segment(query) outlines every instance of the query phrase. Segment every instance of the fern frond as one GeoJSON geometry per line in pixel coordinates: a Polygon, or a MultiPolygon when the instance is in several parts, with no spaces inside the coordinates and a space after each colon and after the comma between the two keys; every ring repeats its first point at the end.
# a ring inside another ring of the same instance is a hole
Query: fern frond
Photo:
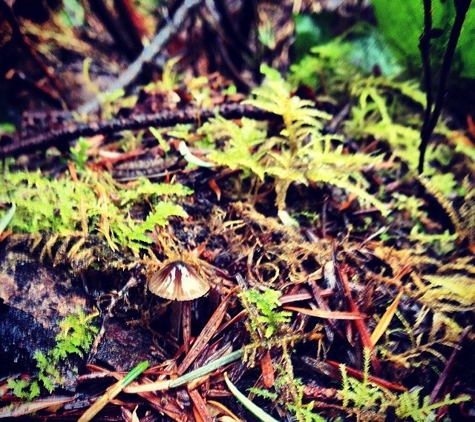
{"type": "Polygon", "coordinates": [[[467,396],[463,396],[455,398],[451,398],[448,394],[442,401],[431,404],[429,395],[422,398],[422,404],[420,394],[423,387],[419,387],[410,391],[402,393],[399,397],[399,404],[396,410],[396,415],[403,420],[410,418],[415,422],[435,421],[437,417],[435,410],[436,410],[442,407],[460,403],[471,398],[467,396]]]}
{"type": "Polygon", "coordinates": [[[475,285],[471,277],[456,274],[451,276],[441,275],[428,275],[425,277],[429,284],[426,291],[421,296],[420,301],[430,307],[433,307],[440,311],[445,312],[465,311],[472,310],[475,302],[475,285]]]}
{"type": "Polygon", "coordinates": [[[265,174],[265,169],[260,161],[267,151],[263,148],[259,150],[255,149],[266,141],[266,133],[261,123],[250,119],[243,118],[240,126],[233,122],[225,119],[220,116],[211,120],[200,128],[199,133],[204,134],[214,143],[220,140],[224,139],[227,145],[223,151],[214,151],[206,157],[219,165],[226,166],[233,170],[239,168],[245,172],[245,177],[249,176],[250,172],[255,174],[263,181],[265,174]]]}
{"type": "Polygon", "coordinates": [[[364,201],[374,205],[384,214],[388,213],[385,206],[372,195],[364,190],[365,180],[361,174],[361,168],[365,165],[373,164],[383,158],[359,154],[347,155],[342,153],[342,147],[332,149],[332,141],[339,140],[338,136],[328,136],[322,135],[323,121],[329,118],[329,115],[315,108],[312,102],[291,95],[289,86],[277,73],[264,69],[267,79],[264,85],[252,91],[253,98],[245,102],[283,116],[284,126],[279,137],[272,138],[277,151],[269,152],[266,156],[265,173],[274,177],[276,186],[276,204],[279,211],[284,211],[286,194],[291,182],[305,183],[309,180],[331,184],[356,193],[364,201]]]}

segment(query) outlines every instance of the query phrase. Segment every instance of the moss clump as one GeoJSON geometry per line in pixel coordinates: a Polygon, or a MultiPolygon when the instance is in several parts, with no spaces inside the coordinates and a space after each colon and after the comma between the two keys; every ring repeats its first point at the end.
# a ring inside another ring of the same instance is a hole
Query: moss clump
{"type": "Polygon", "coordinates": [[[135,184],[127,186],[118,185],[107,173],[92,172],[86,169],[76,180],[66,174],[60,179],[51,179],[39,172],[10,172],[6,166],[2,171],[4,182],[0,186],[0,203],[14,201],[17,207],[16,212],[8,227],[17,233],[29,233],[50,232],[60,236],[98,234],[103,236],[112,250],[116,250],[128,248],[134,252],[146,247],[153,241],[145,234],[157,225],[164,226],[170,216],[187,217],[186,213],[181,206],[173,202],[171,198],[188,195],[193,191],[181,185],[163,184],[154,184],[146,179],[139,179],[135,184]],[[145,221],[132,216],[134,207],[140,208],[142,214],[146,215],[145,221]]]}
{"type": "Polygon", "coordinates": [[[31,400],[38,396],[41,392],[41,387],[43,387],[51,393],[57,386],[63,384],[60,366],[71,355],[76,354],[83,358],[85,353],[89,351],[94,339],[94,335],[98,332],[98,328],[93,325],[92,320],[98,316],[98,312],[89,315],[85,315],[82,309],[78,308],[78,315],[71,314],[66,317],[59,323],[60,331],[56,338],[56,344],[54,348],[50,350],[45,354],[39,350],[35,352],[34,357],[38,371],[37,376],[29,381],[20,379],[16,380],[10,379],[8,385],[16,396],[24,399],[31,400]]]}

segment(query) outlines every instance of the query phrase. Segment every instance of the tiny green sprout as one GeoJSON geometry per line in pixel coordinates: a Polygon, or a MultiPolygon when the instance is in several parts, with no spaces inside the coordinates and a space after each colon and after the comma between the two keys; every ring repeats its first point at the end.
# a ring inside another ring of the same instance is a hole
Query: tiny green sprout
{"type": "Polygon", "coordinates": [[[250,322],[252,330],[256,330],[266,338],[269,339],[275,334],[279,332],[283,324],[290,322],[291,316],[291,312],[287,311],[278,311],[276,310],[280,305],[279,299],[281,294],[278,290],[268,289],[265,292],[261,293],[256,290],[248,290],[240,294],[241,299],[248,302],[257,308],[257,315],[253,312],[250,313],[250,322]]]}
{"type": "Polygon", "coordinates": [[[89,157],[87,153],[88,149],[91,147],[91,143],[87,140],[82,137],[80,137],[76,145],[70,148],[70,157],[72,161],[78,169],[83,170],[85,169],[85,166],[89,157]]]}
{"type": "Polygon", "coordinates": [[[168,151],[169,153],[170,147],[166,142],[161,133],[157,128],[153,127],[149,127],[148,129],[157,140],[160,146],[166,154],[168,151]]]}

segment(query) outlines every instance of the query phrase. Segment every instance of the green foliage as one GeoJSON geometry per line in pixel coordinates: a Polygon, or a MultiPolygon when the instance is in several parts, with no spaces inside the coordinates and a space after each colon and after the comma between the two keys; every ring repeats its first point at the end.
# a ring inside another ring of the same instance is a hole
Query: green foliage
{"type": "Polygon", "coordinates": [[[321,45],[311,48],[311,54],[305,55],[298,63],[291,65],[291,72],[289,76],[289,80],[293,87],[301,84],[305,84],[310,86],[315,89],[326,87],[328,81],[328,94],[334,94],[338,92],[349,78],[356,74],[356,69],[348,63],[347,57],[351,49],[349,44],[341,42],[340,38],[321,45]]]}
{"type": "Polygon", "coordinates": [[[376,411],[379,409],[382,413],[386,410],[389,403],[385,398],[385,393],[380,387],[369,381],[369,372],[371,351],[366,348],[364,352],[364,363],[363,380],[361,381],[349,376],[344,365],[340,365],[340,369],[342,377],[342,389],[339,391],[343,398],[342,403],[343,407],[352,407],[362,411],[376,411]]]}
{"type": "Polygon", "coordinates": [[[10,123],[2,122],[0,124],[0,134],[9,133],[14,133],[16,130],[16,126],[10,123]]]}
{"type": "Polygon", "coordinates": [[[2,218],[0,218],[0,235],[2,235],[2,234],[10,222],[14,215],[16,211],[16,206],[13,202],[10,208],[2,218]]]}
{"type": "Polygon", "coordinates": [[[256,394],[255,395],[268,400],[275,401],[278,399],[278,394],[275,392],[270,391],[267,389],[260,388],[254,387],[252,387],[248,389],[252,394],[256,394]]]}
{"type": "Polygon", "coordinates": [[[352,118],[344,123],[348,135],[357,138],[362,138],[370,135],[377,139],[386,140],[390,145],[394,154],[408,163],[411,168],[416,168],[418,163],[420,136],[420,121],[412,125],[408,124],[415,115],[420,112],[425,104],[425,97],[414,82],[400,82],[386,78],[369,76],[354,79],[351,84],[351,95],[358,101],[351,109],[352,118]],[[408,100],[420,108],[411,112],[409,108],[404,108],[402,104],[408,100]]]}
{"type": "Polygon", "coordinates": [[[351,50],[348,59],[350,63],[358,67],[364,74],[372,74],[376,65],[383,76],[390,77],[400,73],[401,69],[383,37],[382,37],[379,29],[371,25],[361,23],[356,25],[345,35],[344,40],[351,45],[351,50]]]}
{"type": "Polygon", "coordinates": [[[416,422],[432,421],[436,420],[435,410],[441,407],[447,406],[470,400],[470,396],[463,396],[453,399],[448,395],[441,401],[436,403],[430,404],[430,397],[426,396],[421,399],[420,395],[422,387],[414,389],[410,391],[399,393],[394,393],[374,383],[369,380],[369,374],[371,355],[371,350],[366,348],[364,352],[364,360],[363,379],[361,381],[349,376],[344,365],[340,366],[342,378],[342,389],[339,391],[343,399],[342,404],[350,414],[356,414],[358,420],[373,420],[372,415],[384,415],[389,407],[394,407],[396,410],[396,416],[401,420],[412,420],[416,422]]]}
{"type": "Polygon", "coordinates": [[[60,331],[56,337],[56,346],[45,354],[37,349],[34,355],[38,372],[37,377],[30,381],[21,380],[9,380],[8,385],[16,396],[24,399],[31,400],[40,394],[42,385],[50,394],[59,385],[63,383],[60,367],[61,363],[68,359],[71,355],[76,354],[82,357],[89,349],[94,339],[94,335],[98,332],[98,328],[93,325],[92,320],[98,316],[98,312],[89,315],[85,315],[82,309],[78,307],[76,315],[71,314],[66,317],[59,323],[60,331]]]}
{"type": "Polygon", "coordinates": [[[292,366],[287,366],[290,361],[286,363],[287,370],[279,366],[277,367],[278,371],[278,375],[272,388],[276,391],[264,388],[251,387],[249,391],[255,395],[283,406],[294,414],[295,420],[306,422],[326,422],[326,420],[313,411],[315,403],[311,402],[307,404],[303,404],[304,396],[304,386],[301,380],[293,377],[293,370],[292,366]],[[289,402],[289,397],[293,398],[289,402]]]}
{"type": "Polygon", "coordinates": [[[263,86],[253,90],[254,98],[246,102],[282,116],[284,123],[284,127],[279,136],[271,138],[274,147],[266,156],[264,161],[266,174],[273,176],[275,180],[277,197],[276,202],[279,211],[284,210],[286,193],[291,183],[297,182],[306,184],[308,180],[332,184],[341,188],[356,193],[363,201],[373,204],[384,214],[388,213],[385,206],[372,195],[368,194],[364,188],[369,185],[360,172],[364,166],[380,162],[382,158],[358,153],[350,155],[344,153],[342,144],[334,148],[331,143],[340,141],[340,137],[322,135],[323,121],[329,119],[329,115],[315,108],[313,102],[291,95],[290,87],[276,71],[264,68],[267,79],[263,86]]]}
{"type": "Polygon", "coordinates": [[[333,38],[331,34],[331,26],[333,22],[332,15],[328,13],[322,12],[322,13],[310,15],[306,14],[299,14],[292,16],[295,24],[295,37],[294,48],[297,61],[309,53],[310,49],[315,46],[328,42],[333,38]]]}
{"type": "Polygon", "coordinates": [[[131,189],[125,189],[120,193],[121,201],[121,205],[132,203],[138,204],[144,201],[153,204],[158,204],[160,201],[160,197],[167,196],[184,196],[192,194],[194,192],[185,186],[177,184],[153,183],[148,179],[144,178],[139,178],[136,185],[131,189]]]}
{"type": "Polygon", "coordinates": [[[264,144],[266,137],[266,132],[264,126],[260,123],[254,120],[243,118],[240,125],[221,117],[217,117],[204,124],[200,129],[199,133],[207,135],[208,139],[214,142],[224,138],[228,140],[224,151],[214,151],[208,155],[208,158],[220,165],[226,166],[233,170],[238,168],[244,171],[244,175],[248,176],[252,173],[257,175],[263,181],[265,174],[265,169],[260,160],[266,153],[264,148],[258,148],[264,144]]]}
{"type": "Polygon", "coordinates": [[[157,140],[158,141],[160,146],[165,153],[167,153],[170,149],[170,147],[163,137],[160,130],[157,129],[153,127],[149,127],[148,129],[157,140]]]}
{"type": "Polygon", "coordinates": [[[240,294],[240,297],[243,298],[256,307],[259,313],[257,315],[251,314],[250,316],[251,320],[250,321],[252,329],[261,332],[265,338],[270,338],[279,332],[282,325],[288,323],[291,317],[291,312],[287,311],[275,311],[280,305],[279,298],[281,294],[279,291],[271,289],[267,289],[262,293],[256,290],[248,290],[240,294]]]}
{"type": "Polygon", "coordinates": [[[76,145],[70,148],[70,157],[72,161],[76,166],[80,170],[84,170],[87,161],[89,157],[86,151],[91,147],[91,143],[87,140],[82,137],[80,137],[76,145]]]}
{"type": "Polygon", "coordinates": [[[62,179],[50,180],[39,171],[31,173],[23,172],[10,172],[7,167],[3,170],[4,182],[0,187],[0,202],[9,202],[9,198],[15,198],[17,210],[9,225],[15,232],[28,233],[50,232],[63,236],[79,232],[83,234],[94,233],[101,233],[113,250],[126,247],[136,252],[152,242],[146,233],[152,230],[155,224],[164,226],[170,216],[187,217],[182,207],[164,198],[172,196],[176,197],[190,194],[191,190],[181,185],[155,184],[146,179],[139,179],[136,186],[129,188],[118,186],[107,173],[94,173],[85,168],[76,182],[65,175],[62,179]],[[151,209],[145,221],[133,219],[130,215],[130,208],[136,206],[144,207],[144,203],[151,209]]]}
{"type": "Polygon", "coordinates": [[[85,17],[85,13],[84,9],[81,4],[78,0],[63,0],[63,4],[64,6],[61,15],[64,20],[66,25],[69,26],[79,27],[84,25],[85,17]]]}
{"type": "MultiPolygon", "coordinates": [[[[419,48],[419,38],[423,32],[424,20],[423,3],[419,0],[407,0],[403,2],[380,0],[372,0],[371,2],[374,8],[378,26],[386,38],[393,45],[393,50],[402,63],[415,74],[420,74],[421,60],[419,48]]],[[[475,57],[473,53],[473,33],[475,21],[475,6],[473,2],[468,11],[462,32],[457,47],[453,73],[464,78],[475,78],[475,57]]],[[[442,30],[442,37],[431,39],[431,44],[433,65],[437,68],[441,65],[443,55],[455,14],[454,1],[438,1],[431,1],[431,11],[433,22],[433,27],[442,30]]]]}
{"type": "Polygon", "coordinates": [[[19,379],[17,380],[8,380],[8,387],[12,390],[14,395],[19,398],[24,399],[30,400],[36,397],[40,394],[40,389],[39,385],[37,381],[30,381],[19,379]]]}
{"type": "MultiPolygon", "coordinates": [[[[348,96],[357,102],[351,107],[351,119],[344,122],[345,133],[353,138],[366,138],[370,136],[378,140],[386,140],[393,154],[409,164],[410,168],[415,169],[418,164],[421,123],[421,115],[426,103],[426,97],[415,81],[400,81],[390,77],[376,77],[372,75],[364,76],[366,64],[358,63],[357,55],[367,58],[368,54],[362,54],[364,48],[359,49],[355,46],[360,43],[365,44],[368,52],[373,50],[371,44],[377,44],[376,40],[370,41],[374,30],[360,26],[344,36],[313,48],[311,54],[305,56],[298,65],[293,65],[289,79],[294,86],[304,82],[319,89],[321,81],[325,81],[326,92],[332,95],[340,95],[349,89],[348,96]]],[[[427,152],[427,160],[432,163],[439,163],[438,167],[447,168],[453,160],[455,151],[459,151],[471,158],[474,153],[461,142],[457,142],[455,150],[447,145],[430,145],[427,152]]],[[[444,194],[452,194],[459,189],[456,181],[451,173],[436,174],[435,167],[427,167],[425,175],[434,177],[444,194]]],[[[436,128],[437,132],[448,136],[449,132],[442,122],[436,128]]],[[[376,46],[373,53],[377,55],[380,48],[376,46]]],[[[376,62],[382,61],[379,57],[376,62]]]]}
{"type": "Polygon", "coordinates": [[[306,46],[313,38],[313,44],[305,50],[310,53],[299,57],[299,61],[291,66],[291,72],[288,79],[294,87],[304,83],[318,90],[323,89],[325,94],[339,96],[346,91],[347,83],[358,75],[370,75],[376,65],[384,76],[389,77],[399,73],[400,69],[384,40],[376,28],[366,24],[357,24],[342,36],[336,38],[331,34],[331,30],[328,26],[328,18],[324,12],[319,19],[306,17],[297,20],[296,25],[297,37],[296,42],[305,41],[306,46]],[[310,26],[309,22],[313,22],[313,28],[312,37],[304,40],[299,40],[299,29],[303,29],[302,39],[309,34],[310,26]],[[299,28],[300,24],[305,28],[299,28]],[[315,40],[315,34],[319,34],[315,40]]]}
{"type": "Polygon", "coordinates": [[[475,285],[472,277],[459,274],[451,275],[428,275],[425,277],[429,283],[421,292],[422,295],[420,299],[422,303],[436,311],[449,313],[454,312],[473,311],[473,305],[475,302],[475,285]]]}
{"type": "Polygon", "coordinates": [[[263,72],[268,76],[264,85],[253,90],[253,98],[245,102],[282,116],[284,127],[279,135],[266,139],[262,127],[257,123],[244,118],[242,127],[221,118],[213,119],[200,130],[214,141],[227,137],[228,141],[223,152],[214,152],[208,157],[219,164],[242,169],[255,174],[262,180],[266,174],[275,179],[276,203],[279,212],[285,210],[285,201],[288,188],[293,182],[307,184],[309,180],[315,182],[329,183],[355,193],[364,201],[374,205],[385,215],[387,211],[383,204],[364,189],[369,185],[361,173],[363,166],[375,164],[380,161],[382,157],[360,154],[345,154],[342,145],[334,147],[331,143],[341,141],[340,137],[322,135],[323,121],[328,120],[330,116],[314,107],[313,103],[291,94],[290,85],[285,82],[277,71],[264,67],[263,72]]]}
{"type": "Polygon", "coordinates": [[[61,331],[56,337],[56,347],[50,351],[52,359],[58,362],[71,354],[77,354],[83,358],[84,351],[88,351],[94,339],[94,334],[98,332],[97,328],[92,325],[92,320],[99,314],[94,314],[86,316],[82,310],[78,307],[77,312],[78,312],[77,316],[72,314],[65,317],[59,324],[61,331]]]}
{"type": "Polygon", "coordinates": [[[49,180],[43,177],[39,171],[34,173],[18,172],[13,173],[6,168],[4,172],[4,181],[0,186],[0,202],[7,202],[9,198],[15,198],[17,210],[9,226],[15,231],[34,233],[42,231],[52,231],[62,233],[79,230],[81,222],[81,217],[79,198],[94,198],[95,194],[91,186],[84,183],[73,183],[65,179],[55,180],[49,180]]]}
{"type": "Polygon", "coordinates": [[[439,253],[443,254],[448,253],[454,249],[458,234],[452,234],[447,230],[443,233],[429,233],[422,221],[428,221],[429,217],[427,211],[423,209],[424,203],[422,199],[412,196],[408,196],[403,194],[395,193],[393,195],[393,199],[395,199],[393,211],[390,219],[395,218],[394,214],[398,211],[407,212],[409,215],[405,218],[410,218],[414,223],[408,237],[411,240],[417,242],[421,245],[432,245],[439,253]]]}
{"type": "Polygon", "coordinates": [[[305,340],[305,335],[291,332],[289,325],[291,321],[291,311],[278,311],[279,303],[280,292],[272,289],[267,289],[262,293],[256,290],[246,290],[238,295],[248,314],[247,328],[251,337],[252,343],[244,348],[244,359],[252,366],[255,361],[257,350],[270,350],[278,347],[281,351],[278,356],[277,369],[279,374],[274,383],[273,390],[256,388],[250,390],[260,396],[278,403],[295,414],[296,421],[323,421],[312,411],[313,405],[307,405],[303,403],[303,393],[304,387],[299,379],[294,378],[294,371],[289,348],[297,341],[305,340]]]}
{"type": "Polygon", "coordinates": [[[441,401],[436,403],[430,404],[430,396],[424,396],[421,403],[421,399],[420,394],[422,390],[422,386],[410,391],[404,392],[398,396],[398,405],[396,409],[396,416],[403,420],[410,418],[415,422],[423,422],[436,421],[437,417],[435,410],[439,409],[439,408],[459,403],[470,400],[470,396],[463,396],[451,399],[449,394],[441,401]]]}

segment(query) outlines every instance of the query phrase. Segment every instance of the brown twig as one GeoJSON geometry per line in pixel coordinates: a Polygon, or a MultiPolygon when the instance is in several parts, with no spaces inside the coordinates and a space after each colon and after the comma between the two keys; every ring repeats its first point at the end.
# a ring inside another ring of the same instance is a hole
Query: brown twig
{"type": "Polygon", "coordinates": [[[213,109],[198,109],[194,107],[190,107],[174,111],[165,111],[157,114],[136,116],[131,118],[111,120],[86,124],[79,124],[53,131],[6,145],[0,145],[0,158],[8,156],[17,156],[40,148],[45,149],[51,146],[64,146],[66,142],[74,140],[80,137],[87,137],[101,134],[105,135],[125,130],[134,130],[147,128],[151,126],[156,127],[165,127],[183,123],[203,122],[219,114],[227,119],[235,119],[247,117],[259,120],[275,120],[280,118],[276,115],[250,106],[233,103],[222,105],[213,109]]]}
{"type": "Polygon", "coordinates": [[[454,347],[454,348],[447,362],[443,371],[440,375],[438,380],[431,393],[430,398],[430,402],[431,404],[435,403],[439,396],[443,386],[447,383],[449,374],[453,367],[457,355],[461,349],[463,343],[465,339],[470,332],[472,327],[469,326],[464,329],[460,335],[458,339],[458,346],[454,347]]]}

